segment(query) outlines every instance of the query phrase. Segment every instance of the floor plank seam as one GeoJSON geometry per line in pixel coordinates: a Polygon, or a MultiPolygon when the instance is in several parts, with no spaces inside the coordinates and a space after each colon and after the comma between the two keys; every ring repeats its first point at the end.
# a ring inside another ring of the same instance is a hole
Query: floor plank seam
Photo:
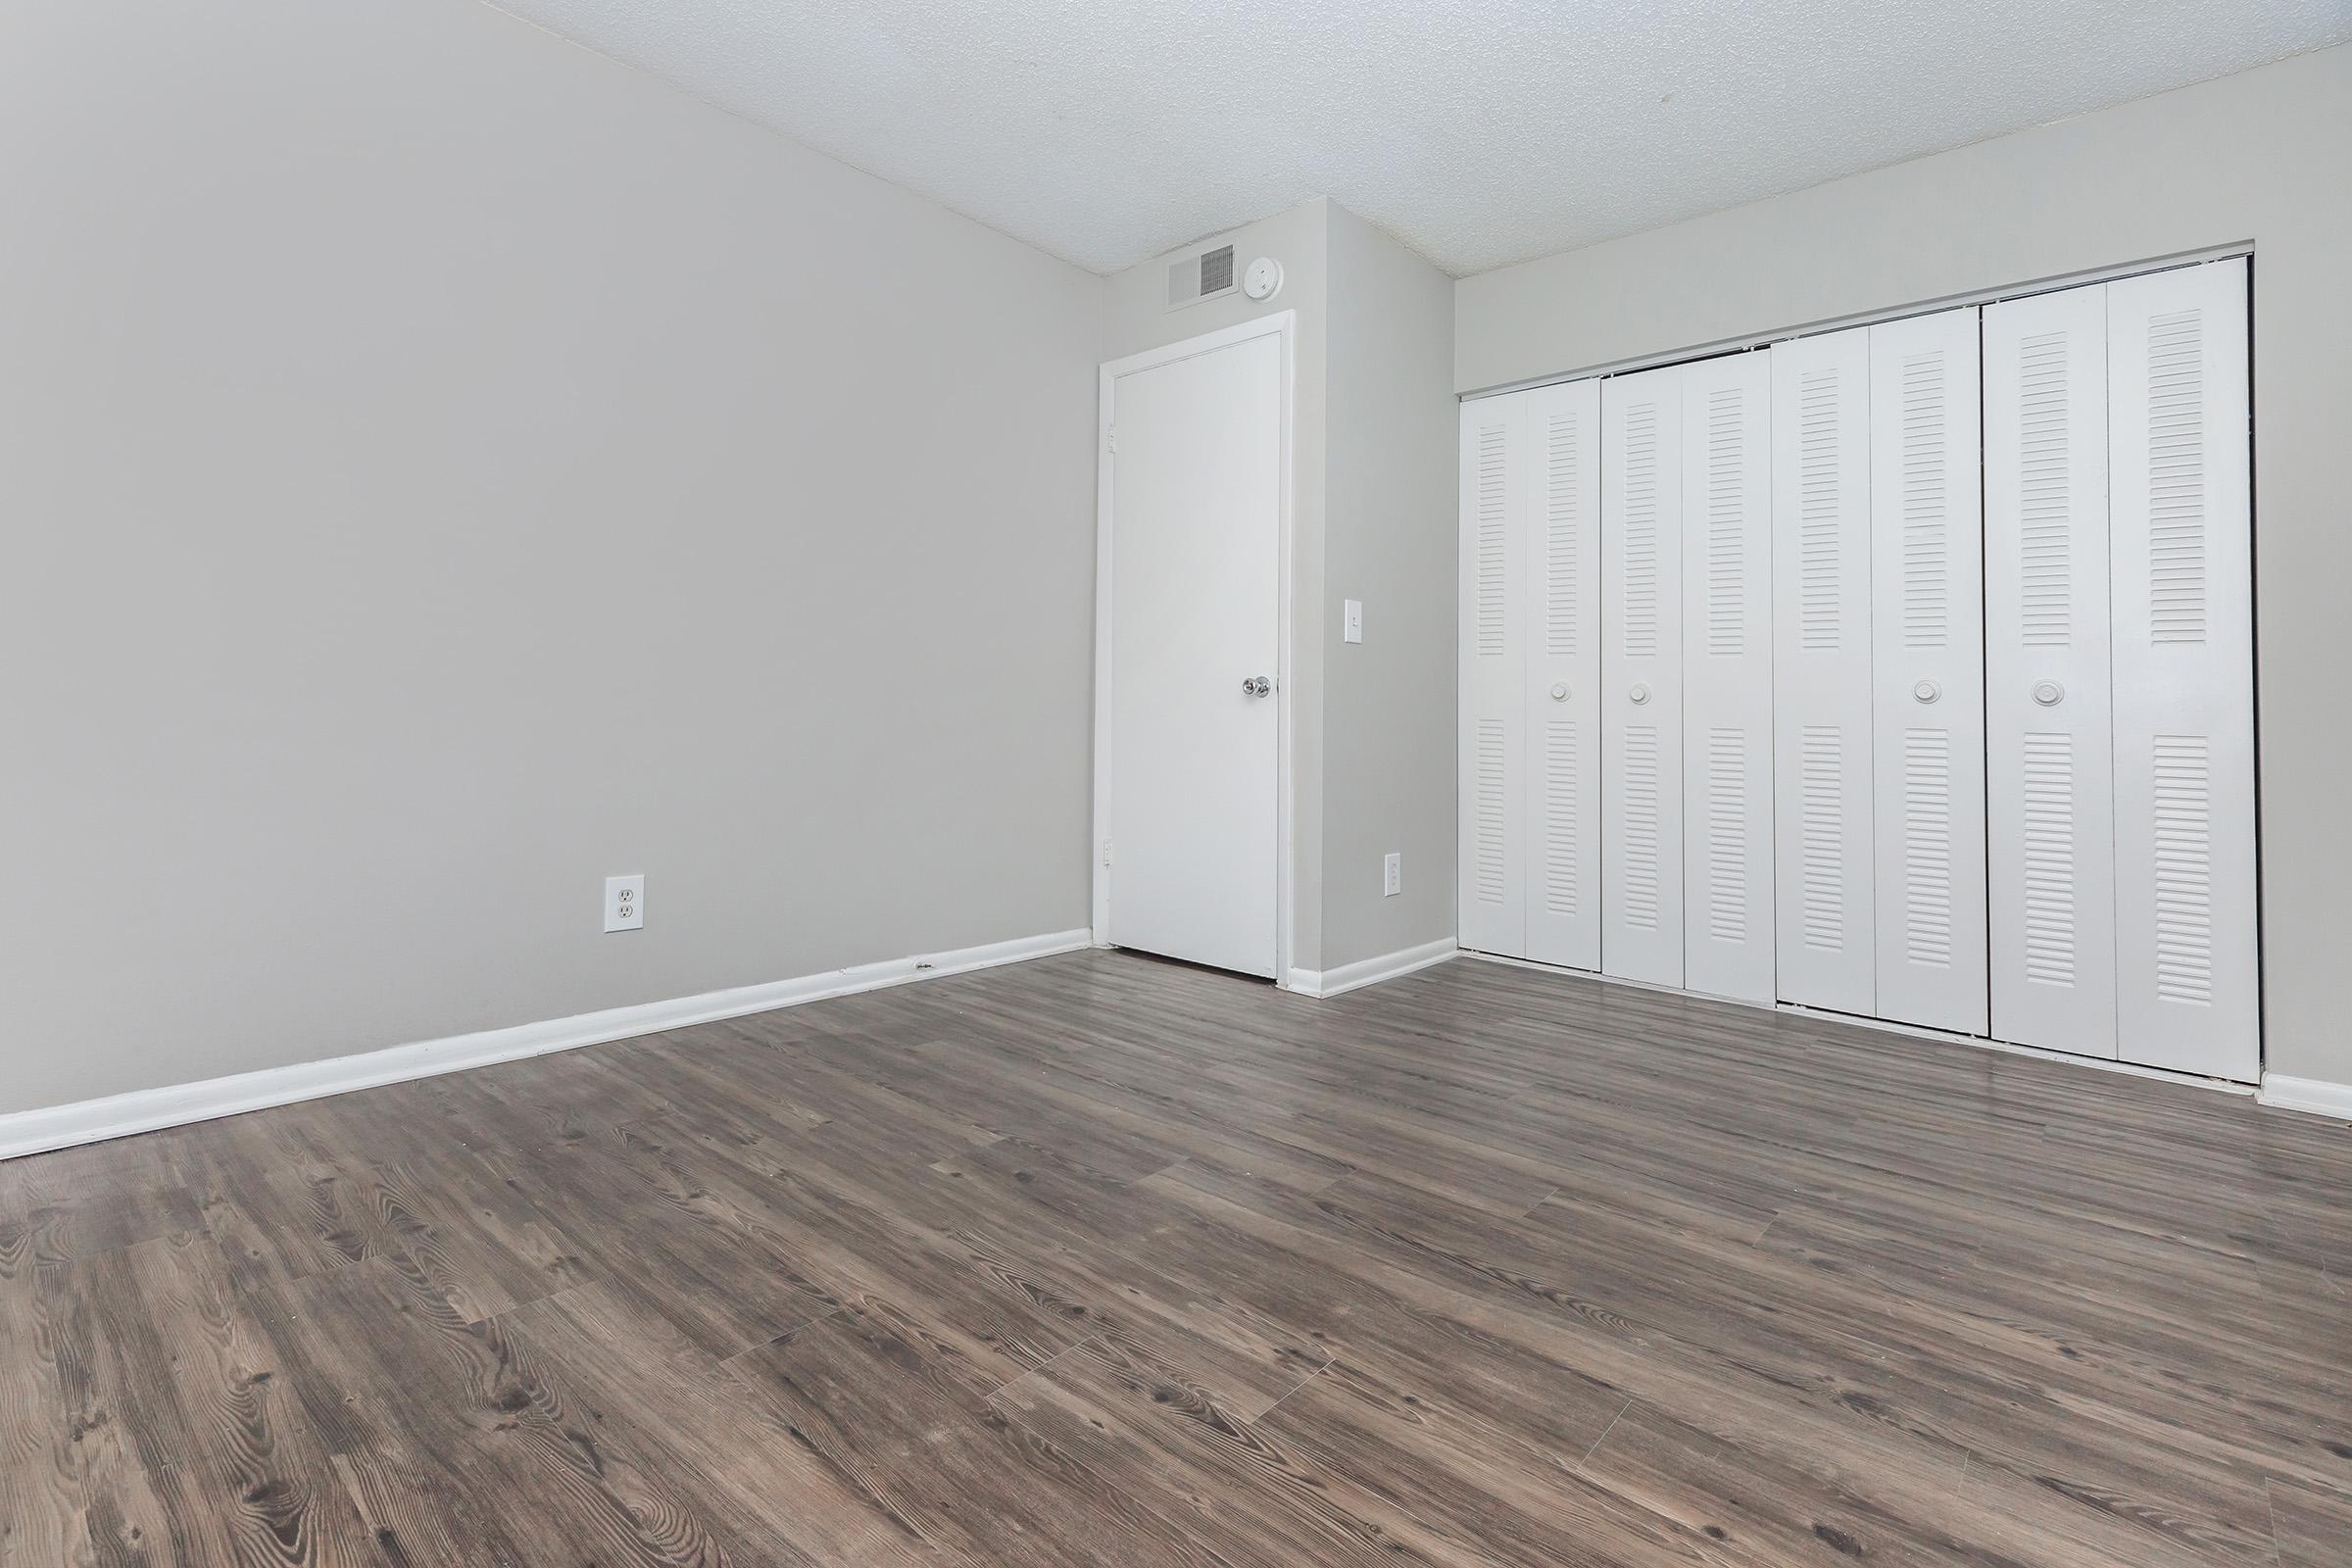
{"type": "Polygon", "coordinates": [[[810,1329],[836,1317],[846,1310],[846,1303],[838,1303],[834,1306],[816,1314],[787,1330],[768,1339],[745,1347],[722,1357],[717,1357],[715,1364],[732,1369],[736,1362],[746,1356],[782,1346],[810,1329]]]}
{"type": "Polygon", "coordinates": [[[1046,1370],[1064,1357],[1081,1348],[1094,1343],[1101,1337],[1100,1333],[1090,1334],[1057,1351],[1037,1364],[1004,1381],[984,1396],[984,1401],[993,1400],[1007,1390],[1046,1370]]]}
{"type": "Polygon", "coordinates": [[[1576,1468],[1581,1473],[1598,1451],[1618,1422],[1635,1401],[1629,1395],[1579,1461],[1576,1468]]]}
{"type": "Polygon", "coordinates": [[[1253,1425],[1269,1416],[1287,1400],[1323,1375],[1336,1361],[1337,1357],[1325,1360],[1323,1365],[1310,1372],[1296,1385],[1287,1391],[1264,1409],[1249,1419],[1249,1424],[1253,1425]]]}
{"type": "Polygon", "coordinates": [[[1553,1186],[1533,1203],[1513,1217],[1517,1220],[1524,1221],[1565,1190],[1565,1184],[1558,1184],[1553,1186]]]}
{"type": "Polygon", "coordinates": [[[1130,1188],[1136,1187],[1145,1182],[1167,1175],[1193,1163],[1192,1155],[1185,1155],[1164,1166],[1141,1173],[1118,1185],[1130,1188]]]}

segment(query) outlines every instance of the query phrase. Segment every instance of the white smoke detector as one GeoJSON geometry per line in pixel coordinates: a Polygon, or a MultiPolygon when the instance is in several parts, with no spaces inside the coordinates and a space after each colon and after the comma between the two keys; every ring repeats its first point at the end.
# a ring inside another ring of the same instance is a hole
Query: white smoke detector
{"type": "Polygon", "coordinates": [[[1279,262],[1271,258],[1258,257],[1248,266],[1243,284],[1244,291],[1252,301],[1263,301],[1271,298],[1280,290],[1283,280],[1283,270],[1279,262]]]}

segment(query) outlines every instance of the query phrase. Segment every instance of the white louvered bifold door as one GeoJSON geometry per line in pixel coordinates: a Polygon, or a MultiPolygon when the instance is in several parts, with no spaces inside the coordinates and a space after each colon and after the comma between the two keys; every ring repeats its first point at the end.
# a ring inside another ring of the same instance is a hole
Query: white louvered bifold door
{"type": "Polygon", "coordinates": [[[1982,1036],[1988,1028],[1985,852],[1983,524],[1979,312],[1973,308],[1872,326],[1873,688],[1877,913],[1877,1014],[1895,1021],[1982,1036]]]}
{"type": "Polygon", "coordinates": [[[1766,1003],[1775,998],[1772,465],[1770,349],[1695,363],[1685,369],[1683,384],[1683,540],[1685,901],[1684,985],[1693,991],[1766,1003]]]}
{"type": "Polygon", "coordinates": [[[2246,263],[2230,260],[2107,284],[2110,421],[2119,1044],[2124,1060],[2251,1082],[2259,1073],[2246,263]]]}
{"type": "Polygon", "coordinates": [[[1874,1007],[1871,610],[1871,359],[1868,327],[1781,343],[1771,350],[1774,550],[1774,700],[1777,864],[1778,996],[1783,1001],[1863,1014],[1874,1007]]]}
{"type": "Polygon", "coordinates": [[[1464,948],[1511,956],[1525,956],[1524,884],[1525,657],[1528,394],[1467,401],[1462,408],[1459,617],[1462,638],[1458,799],[1458,940],[1464,948]]]}
{"type": "Polygon", "coordinates": [[[1528,507],[1526,683],[1526,958],[1591,970],[1599,968],[1601,944],[1598,695],[1599,646],[1600,382],[1588,379],[1527,393],[1528,507]]]}
{"type": "Polygon", "coordinates": [[[1681,614],[1682,368],[1667,368],[1603,381],[1602,504],[1602,971],[1670,987],[1684,984],[1682,618],[1681,614]]]}
{"type": "Polygon", "coordinates": [[[1989,907],[1991,1034],[2000,1039],[2090,1055],[2117,1055],[2115,975],[2105,301],[2104,286],[2088,286],[1989,306],[1984,310],[1984,375],[1989,907]]]}

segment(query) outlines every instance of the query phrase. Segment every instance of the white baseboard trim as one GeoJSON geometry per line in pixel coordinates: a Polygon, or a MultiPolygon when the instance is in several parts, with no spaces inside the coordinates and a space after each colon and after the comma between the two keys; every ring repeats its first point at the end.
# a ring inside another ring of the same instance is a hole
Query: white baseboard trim
{"type": "Polygon", "coordinates": [[[404,1045],[383,1050],[0,1116],[0,1159],[49,1151],[500,1062],[765,1011],[831,998],[1074,951],[1094,944],[1090,930],[1072,930],[988,944],[935,955],[875,962],[807,976],[404,1045]]]}
{"type": "Polygon", "coordinates": [[[1444,939],[1323,971],[1291,968],[1287,982],[1289,990],[1312,998],[1328,998],[1420,970],[1455,957],[1459,952],[1453,939],[1444,939]]]}
{"type": "Polygon", "coordinates": [[[2307,1079],[2265,1073],[2256,1094],[2258,1103],[2321,1115],[2343,1121],[2352,1121],[2352,1085],[2324,1080],[2307,1079]]]}

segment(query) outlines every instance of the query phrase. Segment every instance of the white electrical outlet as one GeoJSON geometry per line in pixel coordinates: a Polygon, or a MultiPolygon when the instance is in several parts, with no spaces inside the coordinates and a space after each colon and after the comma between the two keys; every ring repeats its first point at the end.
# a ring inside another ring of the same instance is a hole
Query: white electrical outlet
{"type": "Polygon", "coordinates": [[[605,887],[605,912],[604,929],[607,933],[641,929],[644,923],[644,874],[607,877],[605,887]]]}
{"type": "Polygon", "coordinates": [[[1344,604],[1344,642],[1351,644],[1359,644],[1363,641],[1362,608],[1361,601],[1346,600],[1344,604]]]}
{"type": "Polygon", "coordinates": [[[1383,897],[1397,897],[1401,889],[1400,853],[1390,853],[1384,858],[1384,876],[1383,897]]]}

